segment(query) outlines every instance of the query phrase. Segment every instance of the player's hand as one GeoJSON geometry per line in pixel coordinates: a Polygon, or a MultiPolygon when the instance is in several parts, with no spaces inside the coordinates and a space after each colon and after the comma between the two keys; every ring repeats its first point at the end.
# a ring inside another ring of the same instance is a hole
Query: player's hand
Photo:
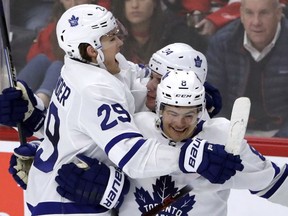
{"type": "Polygon", "coordinates": [[[22,98],[27,101],[28,101],[28,109],[24,116],[23,125],[27,131],[28,135],[32,136],[34,132],[38,131],[43,125],[44,124],[45,116],[45,108],[43,102],[37,96],[36,97],[32,91],[24,81],[18,81],[17,84],[17,88],[20,88],[22,92],[22,98]]]}
{"type": "Polygon", "coordinates": [[[0,96],[0,123],[5,125],[12,126],[16,126],[17,124],[22,122],[23,133],[27,137],[32,136],[34,132],[38,130],[43,126],[45,118],[45,108],[42,101],[34,95],[31,89],[27,85],[24,81],[17,81],[17,88],[13,88],[11,87],[3,90],[2,94],[0,96]]]}
{"type": "Polygon", "coordinates": [[[239,155],[235,156],[232,154],[226,152],[223,145],[209,143],[205,140],[202,140],[198,138],[194,138],[187,141],[181,148],[179,164],[181,170],[185,173],[191,173],[196,172],[198,173],[207,179],[212,183],[222,184],[236,174],[236,171],[242,171],[244,167],[241,162],[242,162],[239,155]]]}
{"type": "Polygon", "coordinates": [[[220,93],[218,89],[217,89],[207,82],[204,83],[205,90],[206,108],[208,112],[210,117],[212,118],[214,116],[219,113],[222,107],[222,98],[220,93]]]}
{"type": "Polygon", "coordinates": [[[25,114],[28,110],[28,101],[24,100],[22,97],[22,91],[18,89],[10,87],[5,89],[4,89],[0,95],[0,123],[9,126],[16,126],[16,124],[23,121],[24,119],[25,114]]]}
{"type": "Polygon", "coordinates": [[[82,162],[77,164],[71,163],[62,165],[62,166],[58,171],[58,175],[55,179],[58,184],[57,191],[60,195],[66,198],[79,204],[90,205],[96,206],[99,205],[103,206],[108,209],[116,208],[120,207],[124,199],[124,195],[128,193],[130,185],[128,178],[124,174],[123,172],[111,166],[109,167],[95,159],[90,158],[83,155],[77,155],[78,159],[82,162]]]}
{"type": "Polygon", "coordinates": [[[14,152],[11,157],[10,160],[9,172],[18,185],[25,190],[27,186],[28,177],[31,166],[38,147],[39,145],[39,141],[34,141],[32,142],[20,145],[19,147],[14,149],[14,152]]]}

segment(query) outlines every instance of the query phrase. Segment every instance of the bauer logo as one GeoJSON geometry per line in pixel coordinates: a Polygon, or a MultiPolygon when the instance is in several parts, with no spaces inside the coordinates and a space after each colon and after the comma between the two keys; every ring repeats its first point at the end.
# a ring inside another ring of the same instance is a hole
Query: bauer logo
{"type": "Polygon", "coordinates": [[[191,167],[195,168],[197,155],[198,155],[198,150],[200,146],[201,142],[201,140],[199,139],[194,139],[192,145],[193,143],[193,146],[190,153],[189,164],[191,167]]]}
{"type": "Polygon", "coordinates": [[[107,207],[108,208],[110,208],[116,205],[118,199],[123,187],[122,182],[124,181],[124,177],[123,173],[118,171],[119,170],[115,170],[115,174],[114,179],[111,183],[111,185],[109,181],[110,186],[108,188],[110,187],[110,189],[108,192],[104,202],[103,205],[107,207]]]}

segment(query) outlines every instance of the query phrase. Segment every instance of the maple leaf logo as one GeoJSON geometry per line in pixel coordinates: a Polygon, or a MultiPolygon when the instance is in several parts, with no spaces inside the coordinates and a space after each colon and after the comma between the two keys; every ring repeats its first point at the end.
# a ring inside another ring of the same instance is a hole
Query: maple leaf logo
{"type": "Polygon", "coordinates": [[[196,67],[200,68],[202,63],[202,61],[198,55],[195,59],[194,57],[195,67],[196,67]]]}
{"type": "Polygon", "coordinates": [[[79,17],[74,17],[76,16],[72,15],[71,19],[69,19],[70,26],[73,27],[77,26],[78,24],[79,17]]]}
{"type": "MultiPolygon", "coordinates": [[[[158,204],[162,203],[165,198],[172,194],[175,194],[179,188],[175,188],[175,182],[173,181],[171,176],[167,175],[156,179],[156,183],[152,185],[153,189],[153,197],[151,197],[148,191],[142,188],[136,188],[136,192],[134,193],[135,199],[138,204],[139,208],[138,209],[143,213],[145,213],[151,209],[158,204]]],[[[173,203],[165,209],[160,212],[159,211],[159,215],[164,216],[173,216],[175,215],[188,216],[188,212],[192,210],[193,206],[195,203],[195,195],[191,196],[187,193],[185,196],[178,200],[173,203]]]]}

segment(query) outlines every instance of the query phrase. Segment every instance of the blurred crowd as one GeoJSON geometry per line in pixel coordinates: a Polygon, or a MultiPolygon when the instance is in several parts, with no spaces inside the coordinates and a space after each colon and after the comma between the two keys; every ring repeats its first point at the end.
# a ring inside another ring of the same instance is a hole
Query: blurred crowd
{"type": "Polygon", "coordinates": [[[288,65],[286,60],[288,51],[288,30],[286,0],[280,0],[281,7],[274,7],[277,0],[213,0],[111,0],[10,0],[10,28],[13,35],[11,43],[14,61],[17,72],[18,78],[24,80],[43,101],[47,107],[63,63],[64,54],[58,46],[55,31],[57,21],[65,10],[77,4],[96,3],[103,6],[112,11],[116,18],[125,26],[127,33],[123,38],[124,42],[121,52],[128,60],[137,63],[146,64],[153,53],[166,45],[177,42],[184,42],[206,55],[208,62],[208,81],[220,90],[223,100],[223,109],[219,115],[230,118],[231,109],[234,101],[237,97],[246,96],[250,98],[252,102],[251,116],[248,128],[252,135],[288,137],[288,90],[287,86],[288,78],[288,65]],[[241,8],[241,4],[246,6],[241,8]]]}

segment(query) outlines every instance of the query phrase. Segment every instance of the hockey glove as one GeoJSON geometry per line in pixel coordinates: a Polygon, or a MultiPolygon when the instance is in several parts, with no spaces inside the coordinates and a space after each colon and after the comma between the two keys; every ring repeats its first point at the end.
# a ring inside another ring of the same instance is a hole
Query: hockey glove
{"type": "Polygon", "coordinates": [[[95,206],[100,205],[108,209],[116,208],[119,209],[124,199],[124,195],[128,193],[130,185],[128,178],[124,174],[123,172],[111,166],[109,167],[95,159],[90,158],[83,155],[79,155],[77,156],[82,163],[78,164],[71,163],[62,165],[61,169],[58,170],[58,175],[55,180],[59,185],[57,188],[57,192],[62,196],[66,198],[79,204],[91,205],[95,206]]]}
{"type": "Polygon", "coordinates": [[[27,112],[28,108],[28,101],[22,99],[22,94],[21,90],[10,87],[5,89],[4,89],[0,95],[0,123],[9,126],[16,126],[17,122],[21,122],[24,120],[25,112],[27,112]]]}
{"type": "Polygon", "coordinates": [[[236,174],[236,171],[242,171],[244,167],[241,162],[242,162],[239,155],[235,156],[232,154],[226,152],[223,145],[209,143],[205,140],[202,140],[198,138],[194,138],[187,141],[181,148],[179,163],[180,169],[185,173],[191,173],[196,172],[207,179],[212,183],[222,184],[236,174]]]}
{"type": "Polygon", "coordinates": [[[37,131],[43,126],[45,118],[45,108],[42,101],[34,95],[31,89],[27,85],[24,81],[17,81],[17,88],[13,88],[11,87],[3,90],[2,95],[0,95],[0,123],[10,126],[16,126],[17,123],[22,122],[23,131],[25,136],[28,137],[33,135],[33,132],[37,131]]]}
{"type": "Polygon", "coordinates": [[[222,98],[218,89],[217,89],[207,82],[204,83],[205,90],[206,108],[208,112],[210,117],[212,118],[214,116],[219,113],[222,107],[222,98]]]}
{"type": "Polygon", "coordinates": [[[38,147],[40,143],[38,141],[34,141],[32,142],[21,145],[17,148],[14,149],[14,155],[13,153],[10,159],[10,161],[9,172],[18,185],[25,190],[27,186],[28,177],[31,166],[38,147]]]}

